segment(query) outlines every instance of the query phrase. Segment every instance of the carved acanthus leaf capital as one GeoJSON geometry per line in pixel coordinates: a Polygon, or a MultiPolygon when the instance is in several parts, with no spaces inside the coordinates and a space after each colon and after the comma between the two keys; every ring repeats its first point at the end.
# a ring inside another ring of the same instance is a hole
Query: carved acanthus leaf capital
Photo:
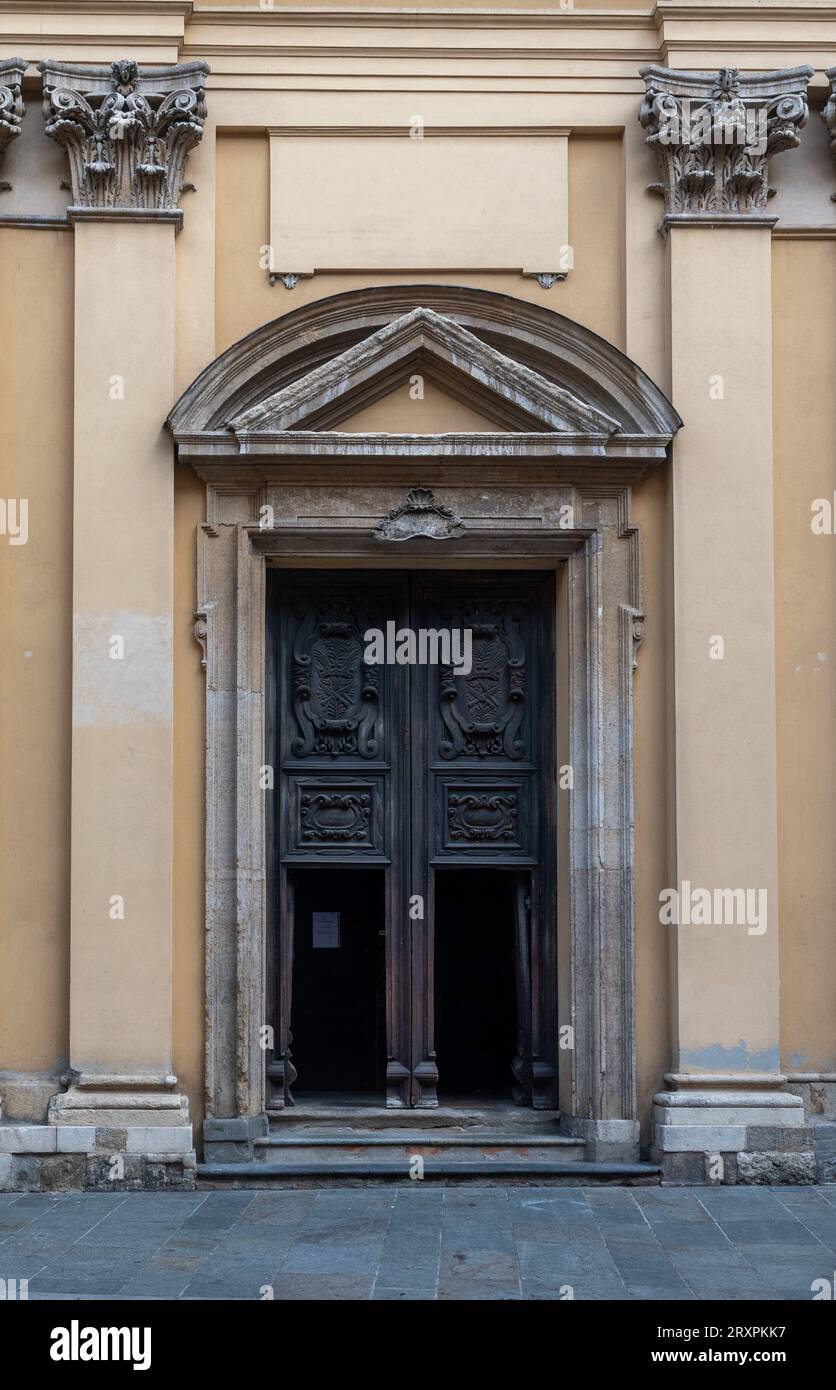
{"type": "Polygon", "coordinates": [[[836,66],[824,71],[829,83],[829,96],[822,113],[822,117],[829,131],[830,145],[831,151],[836,155],[836,66]]]}
{"type": "Polygon", "coordinates": [[[37,65],[43,76],[45,132],[66,148],[69,158],[73,202],[76,208],[151,214],[175,214],[183,188],[186,155],[202,138],[206,114],[205,80],[209,67],[201,60],[162,68],[143,68],[131,59],[120,59],[107,66],[91,66],[48,60],[37,65]]]}
{"type": "MultiPolygon", "coordinates": [[[[0,60],[0,164],[10,142],[20,134],[21,121],[25,110],[21,92],[22,81],[26,66],[25,60],[18,58],[0,60]]],[[[8,188],[9,184],[1,183],[0,188],[8,188]]]]}
{"type": "Polygon", "coordinates": [[[660,164],[662,183],[651,186],[664,197],[666,214],[738,217],[764,215],[770,193],[767,162],[772,154],[797,146],[808,116],[807,85],[814,70],[807,66],[777,71],[743,73],[728,67],[715,73],[676,71],[653,64],[640,70],[647,86],[639,117],[660,164]]]}

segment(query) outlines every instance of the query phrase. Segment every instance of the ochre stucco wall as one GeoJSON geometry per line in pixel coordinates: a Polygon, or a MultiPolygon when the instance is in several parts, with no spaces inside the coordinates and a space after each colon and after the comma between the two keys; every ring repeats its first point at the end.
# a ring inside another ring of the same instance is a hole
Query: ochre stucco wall
{"type": "Polygon", "coordinates": [[[623,347],[621,280],[623,272],[622,234],[618,203],[613,201],[613,190],[621,187],[621,140],[607,136],[569,140],[570,239],[576,261],[567,281],[544,292],[535,280],[518,275],[484,274],[359,275],[322,273],[299,281],[292,291],[269,285],[266,271],[259,266],[259,255],[269,239],[269,149],[266,137],[221,133],[217,141],[216,200],[216,349],[219,353],[257,326],[312,301],[370,284],[435,283],[463,283],[541,304],[580,322],[623,347]]]}
{"type": "Polygon", "coordinates": [[[781,942],[781,1025],[782,1067],[791,1072],[836,1071],[836,856],[836,789],[833,772],[836,749],[836,536],[812,534],[811,502],[822,497],[834,504],[836,469],[833,442],[836,432],[836,336],[833,330],[833,306],[836,301],[836,243],[826,240],[773,242],[774,343],[776,664],[781,942]]]}
{"type": "MultiPolygon", "coordinates": [[[[71,552],[72,548],[72,235],[3,229],[0,293],[9,332],[13,302],[26,303],[26,314],[14,313],[15,349],[0,365],[0,399],[7,430],[2,493],[29,498],[29,544],[0,547],[4,665],[0,760],[5,826],[0,862],[6,929],[0,937],[0,1055],[3,1067],[37,1072],[61,1064],[67,1056],[71,552]]],[[[810,532],[810,502],[833,494],[836,350],[829,313],[836,283],[833,241],[774,241],[775,353],[775,548],[780,840],[782,1065],[793,1071],[836,1069],[836,952],[833,948],[835,802],[830,776],[836,739],[836,540],[810,532]]],[[[638,1078],[640,1111],[645,1117],[669,1059],[668,936],[658,921],[658,893],[666,884],[666,634],[666,470],[658,470],[636,487],[632,514],[641,531],[646,631],[635,679],[635,716],[638,1078]]],[[[204,678],[194,637],[195,535],[203,510],[203,487],[185,467],[176,469],[174,500],[174,1064],[196,1120],[203,1109],[203,829],[204,678]]],[[[271,318],[318,298],[385,279],[402,282],[409,277],[317,276],[289,291],[269,285],[257,257],[268,236],[268,143],[262,136],[220,134],[217,144],[215,352],[271,318]]],[[[621,141],[607,136],[570,141],[570,236],[577,260],[568,281],[546,293],[533,281],[509,275],[468,276],[466,282],[552,307],[623,346],[623,228],[613,210],[612,188],[621,186],[621,141]]]]}
{"type": "Polygon", "coordinates": [[[0,493],[5,498],[28,498],[28,542],[13,546],[0,535],[0,918],[0,1069],[46,1072],[66,1066],[68,1048],[69,834],[71,681],[73,342],[73,237],[64,232],[0,229],[0,296],[4,349],[0,359],[0,417],[3,422],[0,493]]]}

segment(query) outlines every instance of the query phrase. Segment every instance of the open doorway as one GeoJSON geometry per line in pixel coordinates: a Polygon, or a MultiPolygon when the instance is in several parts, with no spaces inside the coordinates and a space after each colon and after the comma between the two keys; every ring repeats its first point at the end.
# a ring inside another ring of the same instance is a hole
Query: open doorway
{"type": "Polygon", "coordinates": [[[509,1099],[514,1081],[512,1066],[518,1040],[515,952],[515,876],[510,872],[480,868],[437,872],[435,892],[435,965],[436,1047],[439,1075],[439,1095],[442,1100],[458,1098],[509,1099]]]}
{"type": "Polygon", "coordinates": [[[351,1095],[380,1103],[385,1081],[385,876],[383,870],[334,868],[320,865],[292,870],[294,945],[292,1012],[293,1058],[298,1075],[297,1100],[306,1093],[351,1095]]]}

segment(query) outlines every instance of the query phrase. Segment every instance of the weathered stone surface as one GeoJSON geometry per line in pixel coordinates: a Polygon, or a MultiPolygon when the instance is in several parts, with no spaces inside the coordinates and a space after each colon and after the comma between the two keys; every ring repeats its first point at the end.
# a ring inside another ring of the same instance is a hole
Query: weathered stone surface
{"type": "Polygon", "coordinates": [[[738,1174],[740,1184],[771,1184],[780,1183],[798,1185],[811,1184],[816,1181],[815,1155],[811,1152],[802,1153],[773,1151],[741,1152],[738,1156],[738,1174]]]}
{"type": "Polygon", "coordinates": [[[109,1127],[95,1127],[95,1149],[115,1153],[126,1151],[127,1146],[127,1130],[123,1128],[109,1127]]]}
{"type": "Polygon", "coordinates": [[[248,1162],[253,1160],[253,1145],[251,1141],[242,1140],[240,1141],[217,1141],[204,1143],[204,1157],[207,1162],[248,1162]]]}
{"type": "Polygon", "coordinates": [[[195,1189],[195,1170],[180,1162],[156,1162],[146,1159],[144,1190],[166,1190],[189,1191],[195,1189]]]}
{"type": "Polygon", "coordinates": [[[747,1130],[745,1126],[721,1125],[710,1126],[697,1125],[661,1124],[656,1126],[656,1146],[662,1152],[693,1152],[716,1153],[739,1151],[746,1147],[747,1130]]]}
{"type": "Polygon", "coordinates": [[[84,1190],[86,1183],[86,1156],[82,1153],[71,1153],[73,1154],[47,1155],[41,1161],[41,1190],[46,1191],[65,1191],[84,1190]]]}
{"type": "Polygon", "coordinates": [[[705,1160],[702,1152],[684,1152],[668,1153],[657,1150],[651,1150],[651,1159],[661,1166],[663,1183],[675,1183],[702,1184],[705,1180],[705,1160]]]}
{"type": "Polygon", "coordinates": [[[44,1154],[55,1153],[57,1145],[55,1128],[47,1125],[9,1125],[1,1124],[0,1129],[0,1153],[19,1154],[44,1154]]]}
{"type": "Polygon", "coordinates": [[[269,1124],[266,1113],[249,1117],[245,1116],[229,1118],[206,1118],[203,1127],[204,1141],[238,1141],[268,1136],[269,1124]]]}
{"type": "Polygon", "coordinates": [[[673,70],[653,64],[639,70],[647,87],[639,118],[660,164],[662,182],[650,187],[664,197],[667,216],[711,217],[765,216],[769,194],[768,159],[772,154],[798,146],[808,115],[806,88],[814,69],[805,67],[767,72],[742,72],[734,68],[722,68],[717,73],[673,70]]]}
{"type": "Polygon", "coordinates": [[[206,113],[205,82],[208,66],[201,61],[159,68],[140,67],[133,59],[119,59],[104,67],[47,60],[38,65],[43,77],[45,132],[68,151],[74,209],[177,214],[188,152],[201,140],[206,113]]]}
{"type": "Polygon", "coordinates": [[[139,1191],[143,1189],[144,1173],[144,1159],[139,1155],[130,1155],[124,1154],[120,1156],[122,1177],[114,1177],[114,1168],[107,1157],[87,1157],[87,1188],[96,1191],[139,1191]]]}
{"type": "Polygon", "coordinates": [[[192,1134],[190,1126],[132,1126],[126,1130],[126,1148],[129,1153],[169,1152],[181,1154],[192,1149],[192,1134]]]}
{"type": "Polygon", "coordinates": [[[57,1071],[45,1073],[31,1073],[6,1071],[0,1073],[0,1112],[5,1121],[14,1121],[31,1124],[43,1124],[47,1122],[48,1108],[51,1100],[62,1088],[57,1071]]]}
{"type": "Polygon", "coordinates": [[[13,1156],[12,1161],[11,1177],[9,1185],[11,1190],[23,1192],[41,1191],[41,1157],[33,1155],[24,1156],[13,1156]]]}
{"type": "Polygon", "coordinates": [[[812,1146],[810,1132],[807,1127],[786,1127],[756,1124],[748,1126],[746,1130],[746,1142],[740,1147],[750,1152],[760,1151],[809,1152],[812,1146]]]}
{"type": "Polygon", "coordinates": [[[91,1126],[56,1126],[57,1153],[92,1153],[95,1147],[96,1130],[91,1126]]]}
{"type": "MultiPolygon", "coordinates": [[[[19,58],[13,57],[0,61],[0,165],[8,144],[19,136],[22,119],[25,109],[21,93],[26,61],[19,58]]],[[[0,189],[9,187],[8,183],[1,183],[0,189]]]]}

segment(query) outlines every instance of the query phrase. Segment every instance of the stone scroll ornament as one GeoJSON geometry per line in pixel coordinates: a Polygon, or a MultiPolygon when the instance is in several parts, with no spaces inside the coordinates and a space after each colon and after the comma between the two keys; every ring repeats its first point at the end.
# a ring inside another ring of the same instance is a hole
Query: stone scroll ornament
{"type": "MultiPolygon", "coordinates": [[[[20,133],[21,122],[25,109],[22,97],[22,81],[26,65],[25,61],[19,58],[0,60],[0,166],[4,158],[7,147],[20,133]]],[[[6,180],[0,180],[0,191],[9,191],[10,185],[6,180]]]]}
{"type": "Polygon", "coordinates": [[[797,146],[808,117],[807,84],[814,71],[808,66],[776,71],[743,73],[727,67],[716,73],[676,71],[652,64],[640,70],[647,89],[638,117],[659,162],[663,180],[650,189],[664,197],[666,216],[763,216],[771,193],[768,178],[769,156],[797,146]]]}
{"type": "Polygon", "coordinates": [[[103,67],[46,61],[38,65],[43,77],[44,107],[46,133],[67,149],[69,160],[73,202],[76,208],[140,212],[176,212],[183,189],[186,156],[202,137],[206,114],[205,85],[208,66],[200,61],[156,69],[139,67],[132,59],[121,59],[103,67]]]}

